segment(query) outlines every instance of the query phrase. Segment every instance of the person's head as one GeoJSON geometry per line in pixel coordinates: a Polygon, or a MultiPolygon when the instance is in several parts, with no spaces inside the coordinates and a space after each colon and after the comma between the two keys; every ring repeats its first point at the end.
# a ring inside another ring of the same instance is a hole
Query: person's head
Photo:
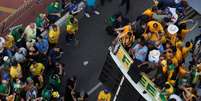
{"type": "Polygon", "coordinates": [[[46,14],[42,13],[40,13],[39,15],[43,20],[46,16],[46,14]]]}
{"type": "Polygon", "coordinates": [[[158,24],[156,23],[154,23],[153,26],[154,28],[158,28],[158,24]]]}
{"type": "Polygon", "coordinates": [[[15,61],[13,61],[12,66],[17,67],[17,64],[19,64],[15,61]]]}
{"type": "Polygon", "coordinates": [[[120,22],[121,22],[123,17],[122,18],[122,14],[123,13],[119,12],[115,15],[116,20],[120,22]]]}
{"type": "Polygon", "coordinates": [[[106,87],[103,91],[105,92],[103,93],[107,93],[106,94],[110,92],[111,91],[107,88],[106,87]]]}
{"type": "Polygon", "coordinates": [[[32,63],[33,67],[36,67],[37,66],[37,62],[33,60],[32,63]]]}
{"type": "Polygon", "coordinates": [[[42,36],[38,36],[37,39],[38,42],[41,42],[43,38],[42,36]]]}
{"type": "Polygon", "coordinates": [[[59,30],[57,29],[57,25],[53,24],[52,27],[54,31],[55,31],[59,30]]]}
{"type": "Polygon", "coordinates": [[[22,28],[21,28],[16,31],[19,33],[23,33],[24,32],[22,28]]]}
{"type": "Polygon", "coordinates": [[[155,44],[156,47],[159,47],[161,45],[161,41],[156,41],[155,44]]]}
{"type": "Polygon", "coordinates": [[[145,37],[141,37],[139,44],[143,47],[144,45],[145,47],[146,42],[144,38],[145,37]]]}
{"type": "Polygon", "coordinates": [[[158,11],[158,7],[157,6],[153,6],[152,8],[152,12],[157,12],[158,11]]]}
{"type": "Polygon", "coordinates": [[[75,18],[71,17],[73,18],[70,18],[70,22],[73,23],[75,23],[75,18]]]}
{"type": "Polygon", "coordinates": [[[180,2],[183,7],[185,8],[189,5],[188,4],[187,0],[183,0],[180,2]]]}
{"type": "Polygon", "coordinates": [[[167,41],[165,45],[167,50],[167,48],[169,48],[173,47],[172,46],[171,42],[167,41]]]}
{"type": "Polygon", "coordinates": [[[186,47],[190,47],[191,44],[188,40],[185,45],[186,47]]]}
{"type": "Polygon", "coordinates": [[[127,34],[129,37],[132,36],[133,33],[129,32],[127,34]]]}
{"type": "Polygon", "coordinates": [[[183,23],[179,25],[179,29],[182,30],[183,29],[187,29],[187,27],[186,23],[183,23]]]}
{"type": "Polygon", "coordinates": [[[35,24],[36,23],[30,23],[30,28],[34,29],[36,27],[35,24]]]}

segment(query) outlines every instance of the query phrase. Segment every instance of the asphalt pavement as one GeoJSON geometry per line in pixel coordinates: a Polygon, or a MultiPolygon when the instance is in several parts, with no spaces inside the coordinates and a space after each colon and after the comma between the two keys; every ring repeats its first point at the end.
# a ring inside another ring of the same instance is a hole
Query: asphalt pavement
{"type": "MultiPolygon", "coordinates": [[[[93,15],[91,18],[79,17],[79,31],[77,37],[79,40],[79,45],[75,47],[71,46],[68,46],[65,41],[65,26],[62,27],[62,31],[60,47],[62,47],[64,54],[62,61],[66,64],[65,67],[65,74],[66,74],[63,79],[63,88],[65,88],[66,81],[69,77],[73,76],[77,76],[78,82],[76,88],[77,90],[81,91],[83,90],[88,92],[89,91],[99,83],[99,82],[98,78],[104,64],[108,50],[108,48],[111,43],[113,39],[113,37],[107,34],[105,31],[106,24],[105,21],[106,18],[112,15],[116,12],[125,10],[125,7],[119,7],[120,1],[121,0],[114,0],[111,2],[106,2],[104,6],[100,6],[99,0],[98,0],[97,5],[98,10],[100,11],[101,15],[97,16],[98,15],[93,15]],[[88,61],[88,65],[84,66],[83,63],[84,61],[88,61]]],[[[151,0],[130,0],[131,2],[131,7],[130,11],[128,15],[132,20],[136,18],[138,14],[139,15],[146,9],[151,6],[151,0]]],[[[104,86],[100,86],[99,88],[90,94],[88,101],[96,101],[98,93],[98,91],[104,86]]],[[[62,89],[64,94],[65,90],[66,89],[62,89]]]]}

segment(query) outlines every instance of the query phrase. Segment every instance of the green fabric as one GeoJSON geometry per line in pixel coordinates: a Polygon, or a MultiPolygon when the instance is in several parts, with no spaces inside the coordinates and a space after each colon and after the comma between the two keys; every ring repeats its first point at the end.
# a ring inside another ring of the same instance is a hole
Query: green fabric
{"type": "Polygon", "coordinates": [[[174,64],[170,64],[172,65],[169,65],[169,71],[175,71],[175,67],[174,64]]]}
{"type": "Polygon", "coordinates": [[[109,17],[107,20],[107,22],[111,27],[115,21],[115,17],[113,16],[109,17]]]}
{"type": "Polygon", "coordinates": [[[35,21],[37,27],[42,27],[45,22],[45,21],[40,15],[38,16],[37,17],[35,21]]]}
{"type": "Polygon", "coordinates": [[[16,42],[21,39],[21,33],[20,33],[17,31],[24,28],[21,26],[14,28],[11,32],[11,34],[13,37],[15,41],[16,42]]]}
{"type": "Polygon", "coordinates": [[[66,26],[71,25],[72,25],[72,30],[75,31],[73,32],[78,31],[78,23],[73,23],[75,24],[71,23],[70,19],[73,18],[73,15],[69,15],[67,18],[66,26]]]}
{"type": "Polygon", "coordinates": [[[0,93],[6,94],[8,89],[7,90],[7,86],[4,84],[0,84],[0,93]]]}
{"type": "Polygon", "coordinates": [[[48,5],[47,10],[48,10],[48,14],[53,13],[59,13],[61,11],[62,7],[62,5],[58,2],[52,2],[52,3],[48,5]]]}
{"type": "Polygon", "coordinates": [[[73,15],[69,15],[67,16],[66,25],[72,24],[71,23],[70,19],[73,18],[73,15]]]}
{"type": "Polygon", "coordinates": [[[51,91],[47,89],[45,89],[42,91],[42,95],[43,99],[49,101],[51,98],[51,91]]]}
{"type": "Polygon", "coordinates": [[[61,87],[61,81],[58,75],[55,74],[55,75],[50,76],[49,81],[50,84],[54,85],[57,89],[58,91],[61,87]]]}

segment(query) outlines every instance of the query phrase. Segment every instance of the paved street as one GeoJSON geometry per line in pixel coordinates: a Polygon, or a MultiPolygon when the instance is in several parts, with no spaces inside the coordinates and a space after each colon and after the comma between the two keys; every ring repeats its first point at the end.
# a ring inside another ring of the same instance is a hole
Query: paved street
{"type": "MultiPolygon", "coordinates": [[[[65,64],[66,64],[65,69],[66,74],[64,78],[64,83],[68,77],[75,75],[78,79],[78,83],[76,88],[79,90],[83,90],[88,91],[90,90],[99,83],[98,78],[105,60],[108,48],[109,44],[110,45],[113,38],[111,36],[107,35],[104,29],[106,27],[105,22],[104,23],[106,17],[110,16],[116,12],[124,9],[118,7],[119,3],[119,0],[113,0],[113,2],[111,3],[106,2],[106,6],[102,7],[98,5],[98,9],[100,10],[101,14],[100,16],[93,16],[89,19],[82,17],[79,20],[79,28],[80,26],[78,37],[80,43],[78,47],[73,47],[67,46],[64,40],[65,38],[65,30],[63,27],[63,32],[62,34],[60,46],[64,49],[64,56],[62,60],[65,64]],[[90,63],[86,66],[82,65],[84,61],[88,61],[90,63]]],[[[136,16],[140,14],[146,8],[150,7],[150,2],[147,2],[147,0],[131,0],[131,10],[128,16],[132,19],[136,18],[136,16]]],[[[96,101],[97,94],[98,92],[102,86],[101,86],[94,92],[89,96],[89,101],[96,101]]]]}

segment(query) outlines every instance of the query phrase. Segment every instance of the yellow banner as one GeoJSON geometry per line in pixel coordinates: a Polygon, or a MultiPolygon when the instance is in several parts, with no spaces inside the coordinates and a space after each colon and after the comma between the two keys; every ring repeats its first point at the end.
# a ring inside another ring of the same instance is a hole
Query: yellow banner
{"type": "Polygon", "coordinates": [[[123,47],[124,46],[120,45],[116,54],[117,57],[121,63],[122,63],[124,68],[122,69],[124,69],[128,72],[130,68],[130,67],[133,62],[132,58],[131,58],[123,47]]]}

